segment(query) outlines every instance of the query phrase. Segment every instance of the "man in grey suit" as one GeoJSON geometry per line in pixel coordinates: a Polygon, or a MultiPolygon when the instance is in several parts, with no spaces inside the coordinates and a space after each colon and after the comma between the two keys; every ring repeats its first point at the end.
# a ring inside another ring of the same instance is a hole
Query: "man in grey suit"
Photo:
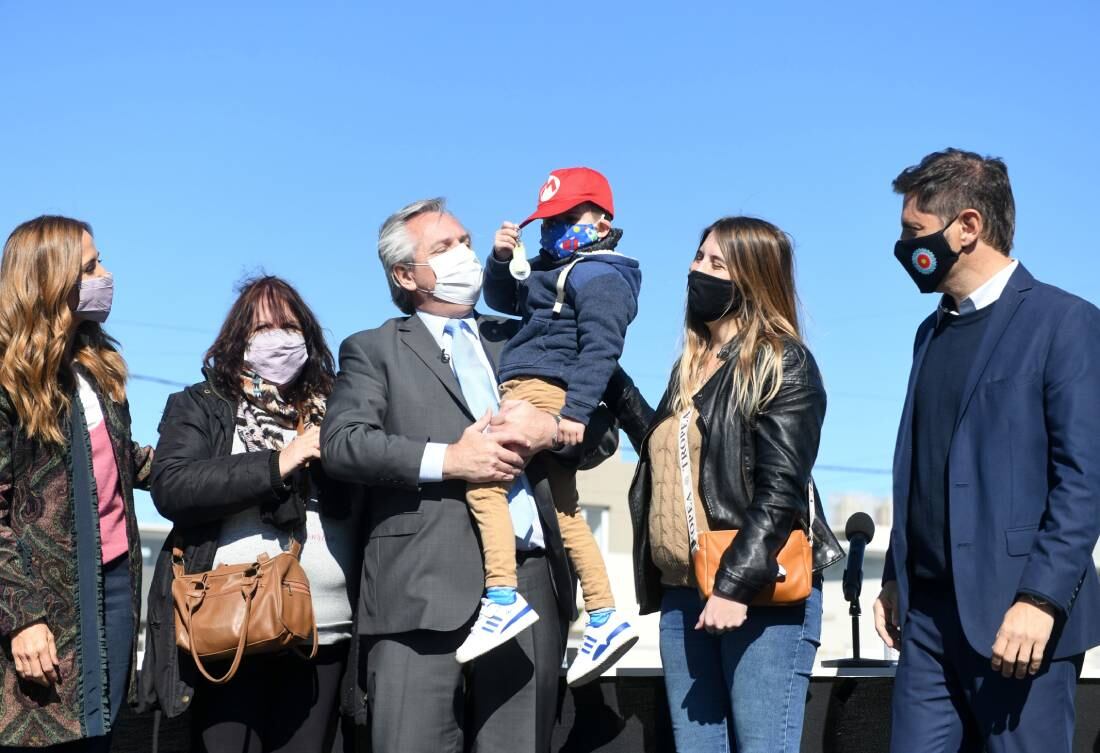
{"type": "Polygon", "coordinates": [[[348,338],[340,348],[340,371],[322,430],[322,461],[330,476],[369,488],[368,531],[358,612],[374,753],[458,753],[466,745],[481,752],[548,751],[555,714],[567,624],[575,609],[573,581],[560,538],[548,483],[536,456],[524,470],[527,459],[556,443],[556,419],[525,403],[505,404],[486,432],[489,416],[473,415],[464,396],[458,357],[482,361],[495,391],[495,361],[519,322],[478,315],[473,308],[480,294],[481,268],[469,247],[469,234],[439,199],[412,203],[387,219],[379,233],[379,253],[395,303],[405,315],[348,338]],[[519,591],[542,618],[514,639],[465,666],[453,657],[476,615],[484,583],[481,551],[465,499],[467,483],[514,480],[520,488],[511,504],[516,531],[519,591]]]}

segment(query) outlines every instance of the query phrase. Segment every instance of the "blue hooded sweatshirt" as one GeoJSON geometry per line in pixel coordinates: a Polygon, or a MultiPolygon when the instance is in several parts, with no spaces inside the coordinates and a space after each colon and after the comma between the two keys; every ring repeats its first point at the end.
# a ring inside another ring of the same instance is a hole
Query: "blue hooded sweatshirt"
{"type": "Polygon", "coordinates": [[[599,403],[622,354],[627,328],[636,315],[641,273],[638,262],[614,251],[623,232],[613,228],[607,237],[563,260],[554,259],[545,254],[530,259],[531,274],[525,281],[516,281],[510,274],[507,261],[499,261],[491,253],[487,261],[484,291],[486,303],[499,312],[523,317],[523,325],[504,348],[498,367],[498,378],[501,383],[519,377],[538,377],[561,381],[566,385],[567,394],[562,416],[586,425],[599,403]],[[582,259],[568,273],[564,306],[556,317],[553,311],[557,296],[557,282],[562,269],[578,257],[582,259]]]}

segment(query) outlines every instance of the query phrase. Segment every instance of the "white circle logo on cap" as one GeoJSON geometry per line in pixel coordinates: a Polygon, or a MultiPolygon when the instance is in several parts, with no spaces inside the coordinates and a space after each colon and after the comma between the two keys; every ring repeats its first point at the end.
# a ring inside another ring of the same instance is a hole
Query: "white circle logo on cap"
{"type": "Polygon", "coordinates": [[[560,179],[555,175],[550,175],[548,179],[541,190],[539,199],[540,203],[548,201],[557,193],[560,188],[560,179]]]}

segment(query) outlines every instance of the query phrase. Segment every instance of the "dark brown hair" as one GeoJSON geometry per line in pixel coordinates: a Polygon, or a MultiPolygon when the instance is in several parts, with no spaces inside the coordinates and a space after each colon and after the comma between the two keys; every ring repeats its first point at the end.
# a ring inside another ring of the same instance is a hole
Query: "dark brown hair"
{"type": "Polygon", "coordinates": [[[950,148],[925,156],[919,164],[907,168],[893,180],[893,191],[906,197],[914,197],[918,210],[936,215],[946,224],[967,209],[974,209],[983,216],[982,240],[1006,255],[1012,250],[1015,219],[1015,205],[1006,165],[1000,158],[984,157],[976,153],[950,148]]]}
{"type": "Polygon", "coordinates": [[[266,306],[275,327],[299,328],[307,346],[308,359],[300,375],[284,391],[283,396],[288,402],[300,404],[313,395],[327,396],[332,392],[335,376],[335,365],[318,320],[299,294],[289,283],[278,277],[265,275],[245,280],[237,286],[238,298],[230,309],[217,338],[205,355],[204,364],[208,378],[216,389],[231,400],[238,401],[243,398],[242,375],[245,371],[244,356],[260,306],[266,306]]]}

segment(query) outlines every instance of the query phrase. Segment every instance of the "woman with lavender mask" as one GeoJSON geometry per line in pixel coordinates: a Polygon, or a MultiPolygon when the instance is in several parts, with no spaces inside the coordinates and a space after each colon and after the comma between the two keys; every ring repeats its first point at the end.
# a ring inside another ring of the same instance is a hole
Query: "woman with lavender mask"
{"type": "Polygon", "coordinates": [[[113,277],[104,267],[89,224],[65,217],[45,216],[21,224],[8,236],[0,266],[0,750],[62,750],[80,753],[108,751],[119,710],[133,693],[140,601],[141,552],[132,489],[147,488],[153,451],[132,442],[126,388],[127,368],[115,342],[102,328],[113,301],[113,277]]]}
{"type": "MultiPolygon", "coordinates": [[[[293,287],[275,276],[246,281],[205,359],[204,381],[170,397],[162,420],[157,462],[153,468],[153,500],[160,513],[175,524],[168,541],[182,550],[186,573],[256,561],[263,553],[272,557],[291,548],[292,539],[301,545],[300,562],[309,580],[320,646],[312,661],[295,652],[246,656],[232,679],[221,685],[202,676],[189,655],[177,651],[173,617],[171,545],[161,552],[150,592],[148,610],[150,628],[142,676],[142,706],[160,706],[171,718],[191,709],[194,751],[325,753],[354,746],[353,736],[340,734],[340,708],[355,713],[353,618],[361,556],[359,506],[351,497],[351,490],[328,479],[320,465],[319,429],[334,382],[334,362],[317,319],[293,287]]],[[[206,668],[217,678],[226,669],[213,662],[206,668]]]]}

